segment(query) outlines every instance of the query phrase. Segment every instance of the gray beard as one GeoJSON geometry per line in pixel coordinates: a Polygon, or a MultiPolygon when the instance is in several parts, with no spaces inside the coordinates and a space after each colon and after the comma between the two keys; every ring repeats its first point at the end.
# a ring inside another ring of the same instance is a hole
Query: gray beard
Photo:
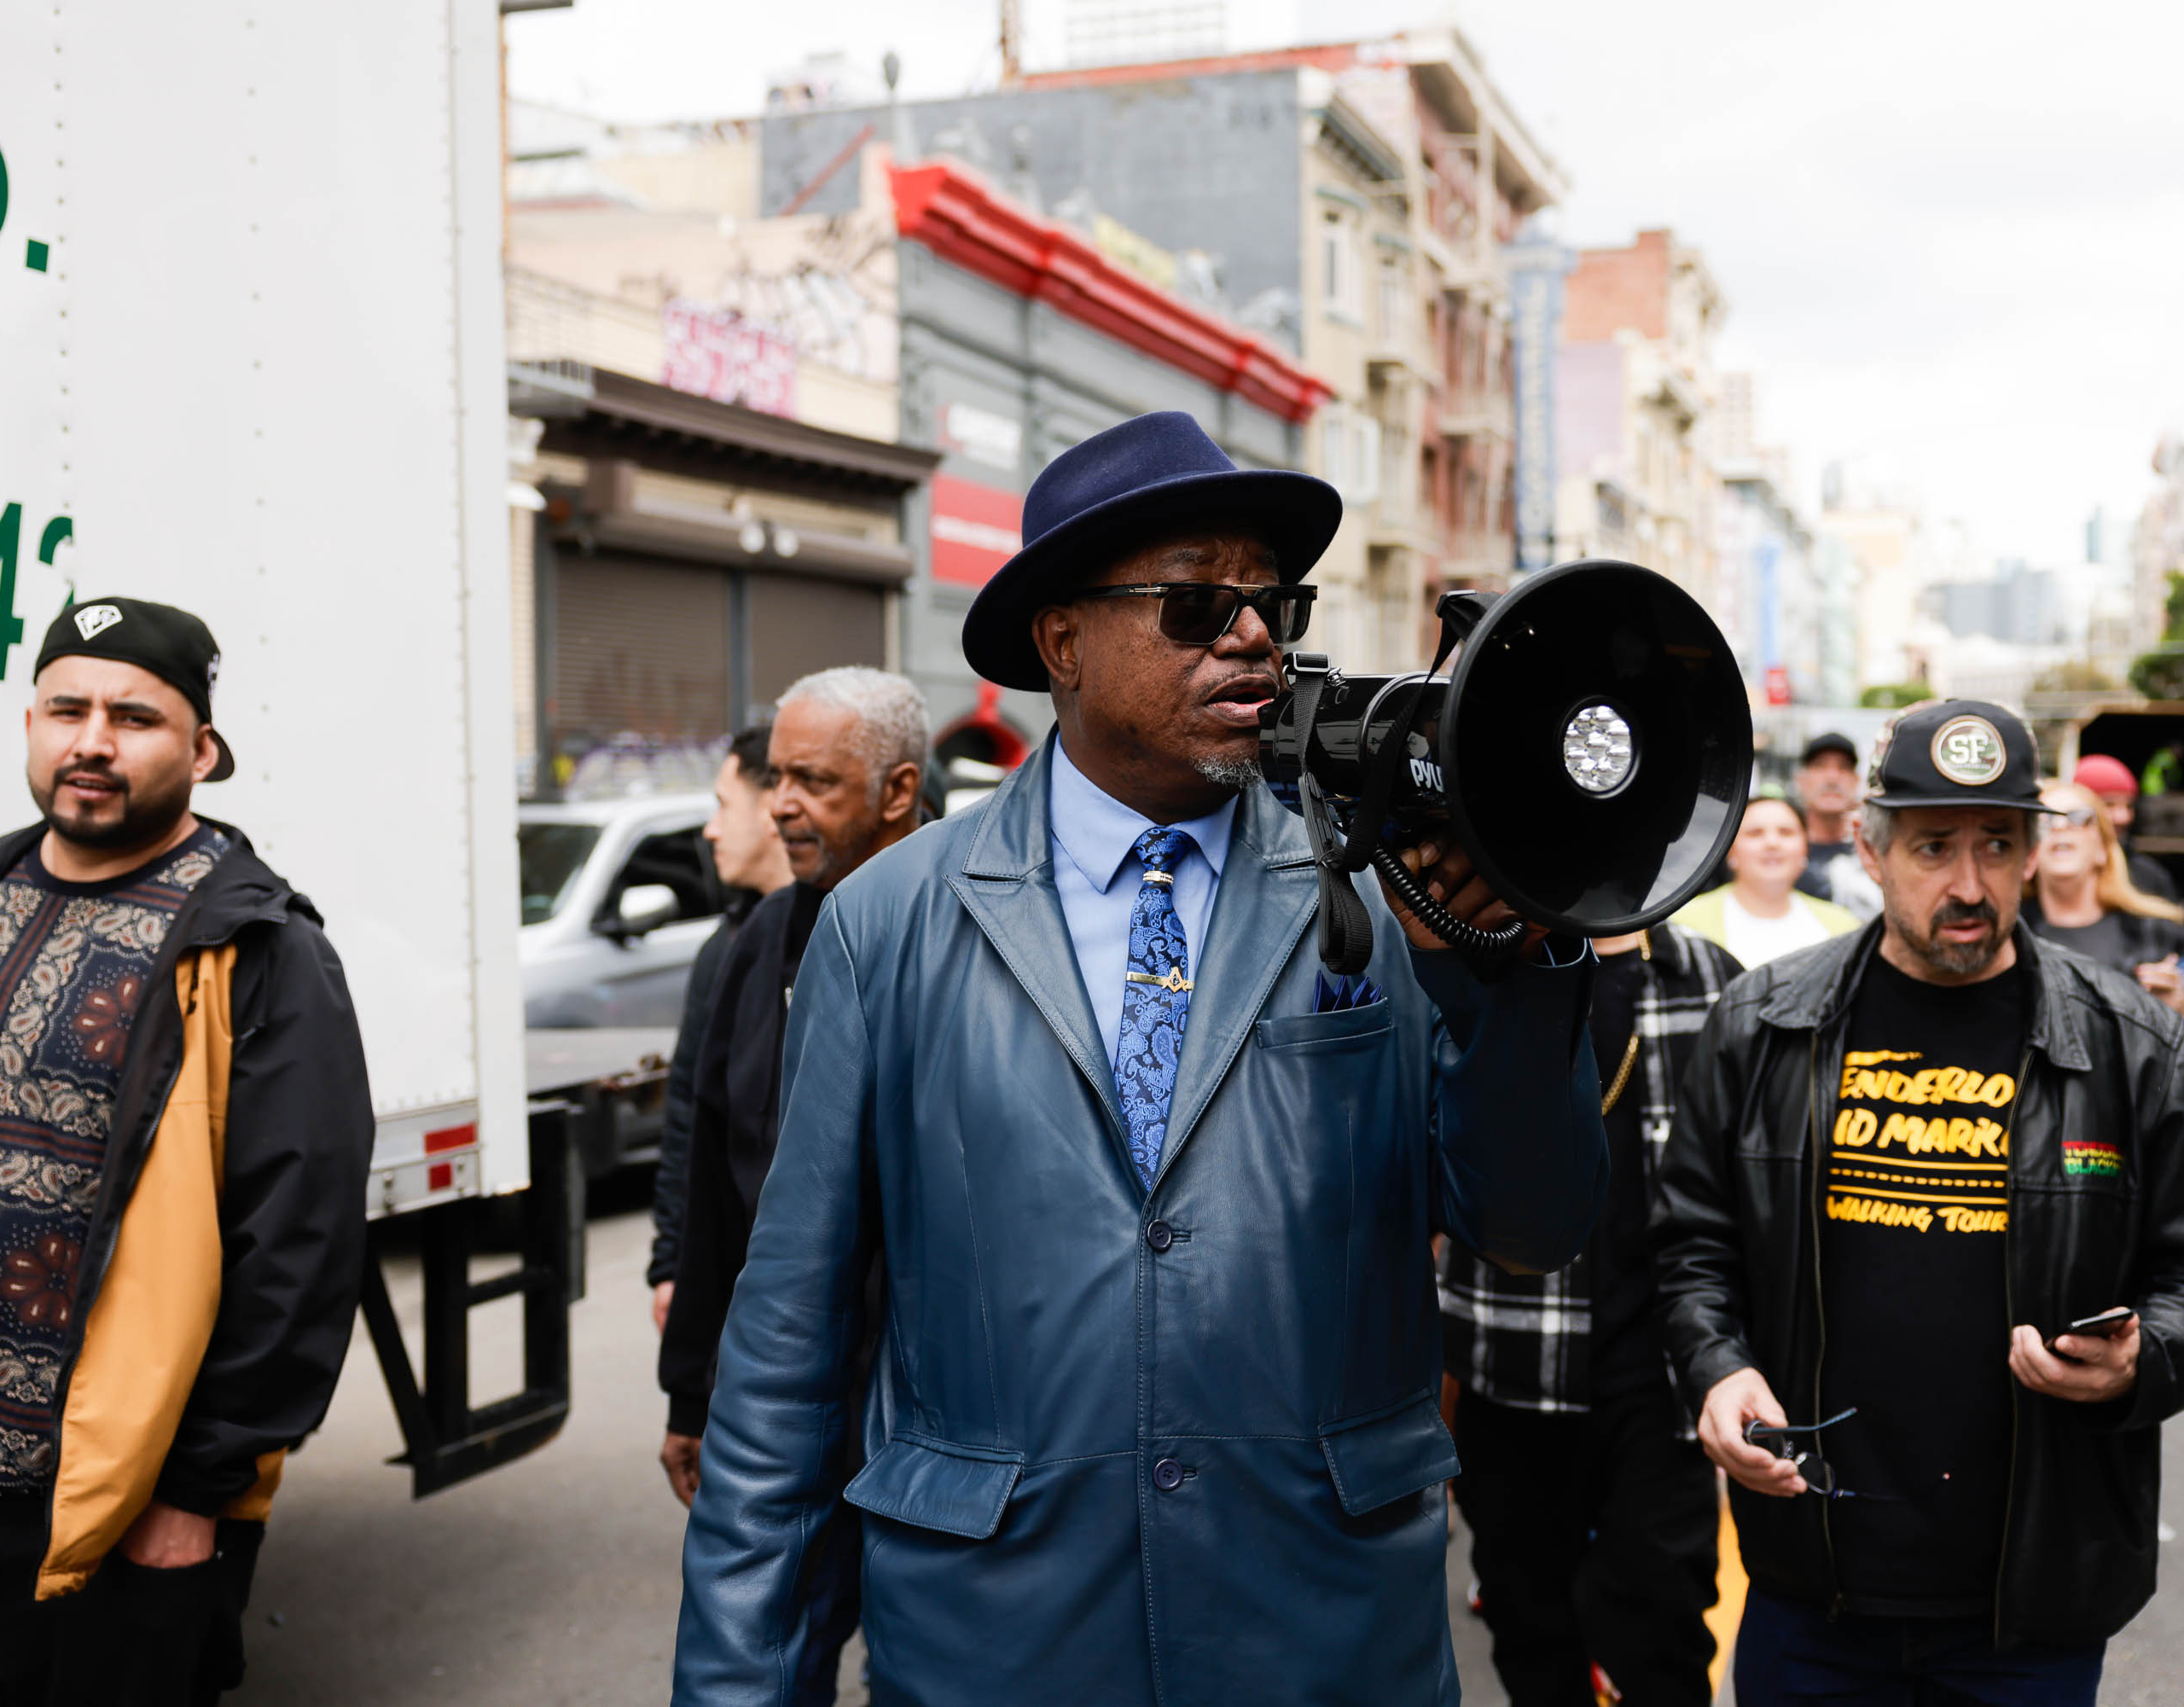
{"type": "Polygon", "coordinates": [[[1261,766],[1255,758],[1209,758],[1194,761],[1194,769],[1209,781],[1239,793],[1260,785],[1264,781],[1261,766]]]}
{"type": "Polygon", "coordinates": [[[1982,943],[1955,943],[1943,941],[1931,925],[1924,934],[1914,930],[1908,917],[1889,907],[1888,921],[1910,951],[1934,970],[1953,976],[1966,977],[1982,973],[1997,956],[2010,937],[1998,931],[1982,943]]]}

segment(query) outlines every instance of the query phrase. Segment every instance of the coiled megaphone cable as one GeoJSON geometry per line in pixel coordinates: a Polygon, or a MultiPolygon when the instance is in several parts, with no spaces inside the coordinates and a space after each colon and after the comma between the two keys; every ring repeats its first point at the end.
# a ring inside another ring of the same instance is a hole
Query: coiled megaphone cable
{"type": "Polygon", "coordinates": [[[1464,958],[1469,967],[1483,979],[1491,979],[1507,970],[1522,946],[1527,926],[1519,918],[1492,932],[1484,932],[1456,918],[1443,903],[1433,899],[1420,880],[1384,844],[1373,848],[1372,862],[1414,917],[1464,958]]]}

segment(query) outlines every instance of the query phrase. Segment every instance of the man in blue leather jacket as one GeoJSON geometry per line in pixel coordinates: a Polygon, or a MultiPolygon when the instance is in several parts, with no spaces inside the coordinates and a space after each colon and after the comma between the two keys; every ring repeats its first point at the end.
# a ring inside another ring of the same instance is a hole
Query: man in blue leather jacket
{"type": "MultiPolygon", "coordinates": [[[[1586,949],[1552,940],[1490,987],[1378,893],[1368,987],[1327,990],[1310,938],[1317,892],[1302,825],[1256,783],[1258,708],[1276,691],[1278,646],[1298,639],[1311,589],[1296,589],[1340,519],[1333,491],[1300,474],[1237,470],[1187,415],[1130,421],[1065,453],[1026,496],[1024,549],[985,589],[965,624],[966,657],[990,680],[1053,692],[1058,732],[979,809],[919,832],[838,887],[816,923],[788,1023],[779,1145],[727,1322],[688,1536],[674,1699],[682,1707],[786,1704],[806,1637],[809,1549],[840,1500],[864,1512],[864,1609],[874,1704],[1455,1704],[1440,1485],[1457,1466],[1436,1405],[1439,1346],[1430,1239],[1441,1229],[1510,1268],[1554,1269],[1583,1245],[1606,1183],[1597,1079],[1585,1031],[1586,949]],[[888,1316],[864,1416],[845,1405],[863,1280],[874,1247],[884,1250],[888,1316]],[[844,1486],[845,1440],[861,1426],[868,1461],[844,1486]]],[[[1507,916],[1459,853],[1425,849],[1428,886],[1459,915],[1490,925],[1507,916]]]]}

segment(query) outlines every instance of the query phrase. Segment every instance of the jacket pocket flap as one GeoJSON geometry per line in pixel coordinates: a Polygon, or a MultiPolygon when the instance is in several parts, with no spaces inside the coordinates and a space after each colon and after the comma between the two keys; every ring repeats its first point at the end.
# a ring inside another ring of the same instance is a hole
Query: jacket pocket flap
{"type": "Polygon", "coordinates": [[[1323,1013],[1269,1017],[1258,1021],[1254,1029],[1258,1047],[1269,1049],[1294,1049],[1315,1045],[1339,1048],[1392,1030],[1392,1005],[1385,996],[1365,1006],[1323,1013]]]}
{"type": "Polygon", "coordinates": [[[961,1446],[898,1432],[850,1482],[843,1497],[863,1510],[912,1525],[979,1540],[992,1536],[1024,1466],[1022,1454],[961,1446]]]}
{"type": "Polygon", "coordinates": [[[1355,1518],[1455,1476],[1458,1468],[1457,1455],[1434,1398],[1430,1396],[1364,1421],[1334,1424],[1321,1431],[1321,1442],[1343,1509],[1355,1518]]]}

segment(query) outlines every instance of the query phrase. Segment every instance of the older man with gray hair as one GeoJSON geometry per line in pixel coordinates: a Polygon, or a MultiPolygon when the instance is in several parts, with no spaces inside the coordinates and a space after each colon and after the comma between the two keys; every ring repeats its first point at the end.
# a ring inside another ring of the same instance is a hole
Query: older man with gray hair
{"type": "MultiPolygon", "coordinates": [[[[797,881],[754,908],[723,961],[697,1070],[688,1202],[675,1288],[660,1348],[659,1379],[671,1402],[662,1461],[675,1494],[687,1505],[694,1496],[716,1354],[760,1192],[775,1152],[783,1025],[798,971],[823,897],[857,868],[915,829],[930,737],[926,710],[918,689],[901,676],[864,667],[839,667],[802,677],[778,700],[768,758],[777,779],[771,810],[797,881]]],[[[799,1704],[832,1703],[839,1650],[857,1625],[858,1542],[855,1512],[845,1507],[812,1547],[814,1629],[793,1691],[799,1704]]]]}

